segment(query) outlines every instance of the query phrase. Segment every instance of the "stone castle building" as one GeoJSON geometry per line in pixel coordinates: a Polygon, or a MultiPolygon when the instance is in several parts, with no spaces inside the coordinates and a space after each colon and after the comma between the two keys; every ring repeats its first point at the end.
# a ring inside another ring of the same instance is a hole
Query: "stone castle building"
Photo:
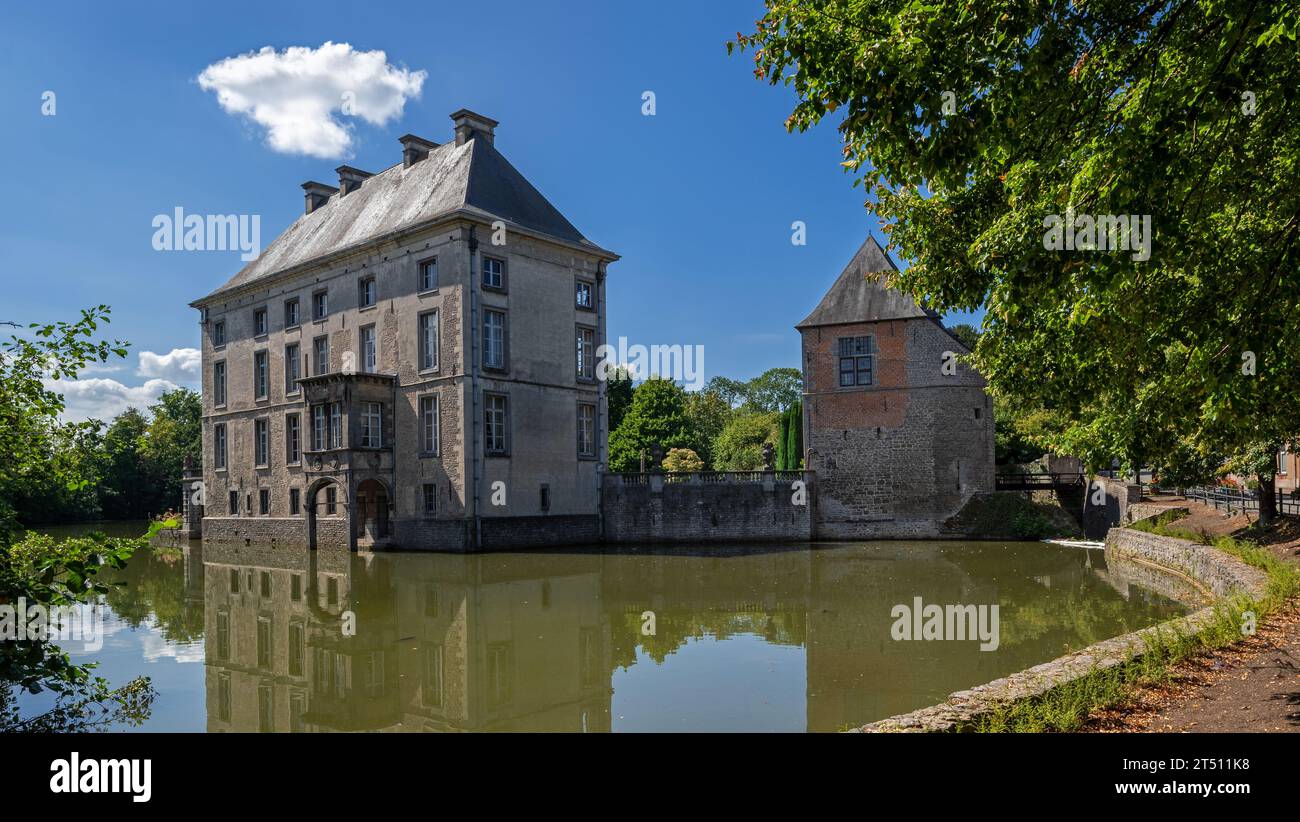
{"type": "Polygon", "coordinates": [[[994,490],[994,432],[992,404],[980,375],[952,358],[969,351],[941,325],[938,317],[871,275],[897,270],[881,246],[870,236],[810,315],[796,326],[801,335],[804,394],[805,466],[815,473],[817,489],[813,531],[820,538],[918,538],[944,536],[944,524],[977,492],[994,490]]]}
{"type": "Polygon", "coordinates": [[[217,541],[407,547],[456,551],[523,544],[593,541],[597,538],[601,467],[605,460],[605,385],[595,379],[595,351],[605,340],[605,274],[617,255],[592,244],[514,168],[494,146],[495,121],[464,109],[453,114],[454,139],[441,144],[412,135],[401,137],[401,162],[376,174],[340,165],[338,186],[306,182],[305,212],[255,259],[217,290],[191,304],[202,312],[204,539],[217,541]]]}

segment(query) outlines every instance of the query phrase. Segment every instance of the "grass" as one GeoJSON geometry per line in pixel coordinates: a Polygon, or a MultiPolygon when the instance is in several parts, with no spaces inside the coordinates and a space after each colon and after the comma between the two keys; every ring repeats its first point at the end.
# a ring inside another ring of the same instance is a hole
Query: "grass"
{"type": "Polygon", "coordinates": [[[1195,633],[1182,632],[1170,623],[1162,624],[1145,637],[1145,650],[1110,668],[1098,669],[1038,697],[1009,703],[960,730],[980,732],[1041,732],[1078,730],[1093,710],[1130,705],[1137,687],[1168,682],[1175,665],[1209,651],[1229,645],[1243,638],[1243,614],[1253,613],[1256,624],[1300,592],[1300,570],[1250,540],[1226,536],[1215,538],[1179,530],[1171,534],[1163,526],[1183,515],[1179,514],[1160,521],[1164,514],[1129,526],[1139,530],[1188,539],[1210,545],[1264,571],[1269,579],[1266,593],[1258,599],[1239,596],[1216,603],[1212,620],[1195,633]]]}

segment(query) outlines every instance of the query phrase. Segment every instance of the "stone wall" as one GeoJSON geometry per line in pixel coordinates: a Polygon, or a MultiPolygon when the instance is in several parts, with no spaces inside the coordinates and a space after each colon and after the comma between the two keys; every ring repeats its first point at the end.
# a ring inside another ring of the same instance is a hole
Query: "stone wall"
{"type": "Polygon", "coordinates": [[[708,482],[701,480],[665,482],[662,477],[649,476],[644,482],[630,482],[618,474],[606,475],[603,497],[605,540],[612,543],[648,543],[807,540],[812,538],[813,485],[811,474],[804,473],[803,478],[806,490],[805,504],[795,504],[792,482],[776,480],[777,474],[769,474],[770,479],[752,482],[708,482]]]}
{"type": "Polygon", "coordinates": [[[1083,502],[1082,523],[1086,535],[1090,538],[1097,539],[1104,538],[1110,528],[1135,521],[1129,513],[1130,506],[1140,503],[1142,499],[1140,486],[1118,480],[1093,476],[1089,480],[1083,502]],[[1095,503],[1099,483],[1104,493],[1104,498],[1100,504],[1095,503]]]}
{"type": "MultiPolygon", "coordinates": [[[[303,517],[214,517],[210,516],[203,519],[203,544],[241,544],[247,546],[258,544],[272,546],[306,546],[308,541],[307,522],[303,517]]],[[[348,548],[350,543],[347,519],[340,517],[319,517],[316,521],[317,547],[329,547],[348,548]]]]}
{"type": "MultiPolygon", "coordinates": [[[[1076,652],[977,687],[951,694],[947,702],[868,724],[857,730],[863,732],[943,732],[960,730],[1012,701],[1039,697],[1074,680],[1121,664],[1145,654],[1149,640],[1157,631],[1193,634],[1205,629],[1217,619],[1216,608],[1211,604],[1184,617],[1094,644],[1076,652]]],[[[1219,597],[1242,595],[1253,598],[1263,597],[1269,584],[1265,573],[1221,551],[1189,541],[1118,527],[1108,533],[1106,550],[1108,562],[1134,561],[1163,568],[1190,579],[1219,597]]]]}
{"type": "Polygon", "coordinates": [[[484,517],[481,522],[481,538],[484,550],[592,544],[600,541],[600,526],[599,517],[595,515],[549,515],[502,518],[484,517]]]}

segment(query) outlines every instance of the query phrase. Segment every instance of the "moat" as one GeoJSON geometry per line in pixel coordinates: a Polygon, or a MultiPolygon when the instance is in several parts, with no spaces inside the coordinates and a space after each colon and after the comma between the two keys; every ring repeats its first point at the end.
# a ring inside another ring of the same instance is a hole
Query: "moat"
{"type": "Polygon", "coordinates": [[[365,554],[252,545],[159,547],[137,554],[115,580],[126,583],[108,594],[103,649],[72,657],[100,663],[96,673],[115,683],[150,675],[159,695],[142,730],[319,732],[330,731],[836,731],[939,702],[952,693],[1186,612],[1187,606],[1138,586],[1123,569],[1107,567],[1102,551],[1037,543],[877,542],[741,548],[715,546],[603,553],[598,549],[476,555],[365,554]],[[895,641],[891,609],[918,597],[926,603],[1000,606],[998,648],[983,652],[975,641],[895,641]]]}

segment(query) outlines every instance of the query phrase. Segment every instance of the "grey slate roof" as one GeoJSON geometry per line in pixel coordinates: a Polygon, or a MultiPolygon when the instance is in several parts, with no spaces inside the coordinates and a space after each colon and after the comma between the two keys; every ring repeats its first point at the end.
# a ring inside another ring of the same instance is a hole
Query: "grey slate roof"
{"type": "Polygon", "coordinates": [[[361,187],[345,196],[334,194],[327,203],[301,216],[231,279],[196,304],[330,254],[357,246],[392,232],[424,223],[461,209],[489,219],[503,219],[522,228],[598,250],[485,139],[472,139],[457,147],[453,141],[433,148],[425,159],[406,168],[402,163],[369,177],[361,187]]]}
{"type": "Polygon", "coordinates": [[[869,235],[852,259],[813,311],[795,327],[800,328],[883,320],[929,317],[933,319],[936,315],[923,309],[909,296],[900,291],[888,287],[879,279],[869,279],[868,275],[880,272],[892,272],[898,270],[882,247],[869,235]]]}

